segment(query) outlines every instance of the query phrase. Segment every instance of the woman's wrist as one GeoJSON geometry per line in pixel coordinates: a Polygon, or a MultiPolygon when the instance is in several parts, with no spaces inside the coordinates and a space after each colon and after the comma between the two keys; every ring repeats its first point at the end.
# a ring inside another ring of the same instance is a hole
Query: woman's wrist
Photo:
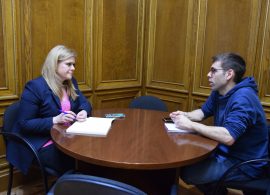
{"type": "Polygon", "coordinates": [[[53,118],[53,124],[58,124],[57,117],[58,116],[54,117],[53,118]]]}

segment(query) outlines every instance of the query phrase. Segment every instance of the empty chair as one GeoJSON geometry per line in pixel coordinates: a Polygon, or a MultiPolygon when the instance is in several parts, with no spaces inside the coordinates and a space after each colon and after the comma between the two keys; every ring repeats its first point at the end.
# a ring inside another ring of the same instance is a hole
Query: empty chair
{"type": "MultiPolygon", "coordinates": [[[[57,172],[49,168],[45,167],[43,167],[39,158],[38,152],[36,150],[29,141],[20,134],[18,133],[11,132],[13,125],[16,120],[16,117],[19,110],[19,102],[15,102],[6,109],[4,113],[3,122],[3,127],[0,132],[4,139],[6,147],[9,142],[11,142],[11,144],[15,144],[18,147],[23,147],[27,149],[34,157],[34,161],[35,165],[36,166],[40,169],[43,180],[45,191],[48,192],[48,187],[47,174],[53,175],[57,176],[57,172]]],[[[13,171],[14,167],[9,161],[9,177],[7,194],[9,195],[11,192],[11,190],[13,182],[13,171]]],[[[9,155],[8,150],[6,153],[7,157],[9,155]]]]}
{"type": "Polygon", "coordinates": [[[113,180],[100,177],[93,176],[80,174],[65,174],[59,178],[55,184],[51,189],[47,195],[87,195],[93,194],[94,195],[145,195],[147,194],[140,190],[139,189],[127,184],[113,180]]]}
{"type": "Polygon", "coordinates": [[[135,108],[146,109],[162,111],[168,111],[166,104],[161,100],[158,98],[154,96],[141,96],[131,100],[133,101],[129,104],[129,108],[135,108]]]}
{"type": "MultiPolygon", "coordinates": [[[[217,183],[216,188],[214,194],[218,195],[220,187],[225,186],[225,187],[235,189],[242,190],[245,195],[249,195],[253,194],[260,195],[270,195],[270,161],[269,156],[268,158],[262,159],[253,159],[239,163],[234,165],[224,173],[217,183]],[[254,164],[258,162],[266,162],[267,164],[265,168],[265,175],[264,175],[260,178],[255,179],[247,181],[234,181],[228,182],[226,181],[226,177],[235,170],[240,167],[249,164],[254,164]]],[[[270,139],[270,126],[268,126],[268,131],[269,141],[270,139]]],[[[268,151],[270,151],[270,143],[268,143],[268,151]]]]}

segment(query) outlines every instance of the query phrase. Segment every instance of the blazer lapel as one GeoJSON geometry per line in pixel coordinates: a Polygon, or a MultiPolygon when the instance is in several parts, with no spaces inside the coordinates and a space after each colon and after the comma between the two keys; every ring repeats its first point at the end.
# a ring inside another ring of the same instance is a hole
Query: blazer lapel
{"type": "Polygon", "coordinates": [[[42,76],[42,80],[44,84],[44,85],[46,88],[46,93],[49,95],[51,95],[53,100],[56,104],[59,110],[60,108],[61,110],[61,106],[60,99],[56,96],[48,85],[44,78],[42,76]]]}
{"type": "Polygon", "coordinates": [[[50,89],[50,91],[52,95],[53,99],[57,105],[59,109],[61,109],[61,105],[60,100],[58,97],[59,96],[56,96],[50,89]]]}

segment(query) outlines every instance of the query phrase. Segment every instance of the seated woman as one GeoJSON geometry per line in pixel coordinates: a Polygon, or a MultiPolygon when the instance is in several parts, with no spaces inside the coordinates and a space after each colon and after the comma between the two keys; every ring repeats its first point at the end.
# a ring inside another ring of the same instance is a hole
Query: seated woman
{"type": "MultiPolygon", "coordinates": [[[[51,140],[50,131],[54,124],[67,124],[73,122],[74,120],[83,121],[91,114],[91,105],[83,95],[79,89],[76,81],[73,76],[75,65],[76,52],[62,45],[58,45],[49,52],[42,68],[42,76],[32,80],[27,83],[21,97],[17,123],[14,125],[13,132],[18,132],[28,139],[38,151],[43,165],[55,170],[60,175],[69,169],[75,169],[75,160],[58,150],[51,140]]],[[[8,155],[7,157],[10,162],[24,173],[27,173],[28,169],[32,162],[33,158],[26,149],[21,147],[19,148],[12,144],[8,144],[8,155]]]]}

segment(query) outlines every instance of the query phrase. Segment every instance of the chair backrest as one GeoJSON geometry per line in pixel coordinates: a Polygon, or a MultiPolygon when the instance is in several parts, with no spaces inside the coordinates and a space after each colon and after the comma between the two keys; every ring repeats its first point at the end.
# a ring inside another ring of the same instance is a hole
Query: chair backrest
{"type": "Polygon", "coordinates": [[[13,126],[18,114],[20,102],[18,101],[12,104],[5,110],[3,118],[3,132],[11,132],[13,126]]]}
{"type": "MultiPolygon", "coordinates": [[[[3,120],[3,125],[2,132],[4,133],[8,133],[12,131],[12,128],[17,118],[18,113],[19,109],[19,105],[20,105],[19,101],[16,102],[12,104],[8,107],[6,109],[4,113],[3,120]]],[[[6,146],[8,141],[7,137],[9,136],[3,136],[6,146]]]]}
{"type": "Polygon", "coordinates": [[[85,195],[93,194],[98,195],[146,195],[146,193],[145,193],[140,190],[139,189],[127,184],[113,180],[108,179],[100,177],[93,176],[80,174],[67,174],[59,178],[53,187],[48,194],[49,195],[63,195],[61,194],[70,195],[78,195],[76,194],[85,195]]]}
{"type": "Polygon", "coordinates": [[[154,96],[141,96],[131,100],[133,101],[129,104],[129,108],[135,108],[148,109],[162,111],[168,111],[166,104],[161,100],[158,98],[154,96]]]}

